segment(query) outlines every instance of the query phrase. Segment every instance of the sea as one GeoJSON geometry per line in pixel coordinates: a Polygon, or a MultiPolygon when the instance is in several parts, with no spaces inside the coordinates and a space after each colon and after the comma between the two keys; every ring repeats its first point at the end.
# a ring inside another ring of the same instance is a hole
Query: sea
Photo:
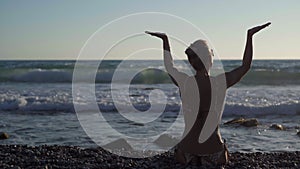
{"type": "MultiPolygon", "coordinates": [[[[30,61],[9,61],[1,60],[0,65],[0,132],[7,132],[11,138],[4,140],[0,140],[0,144],[25,144],[33,146],[44,145],[73,145],[85,147],[98,146],[81,125],[74,107],[74,94],[72,93],[74,69],[77,62],[73,60],[30,61]]],[[[254,60],[251,69],[241,81],[227,91],[226,100],[223,114],[220,124],[221,135],[226,141],[230,152],[255,152],[260,151],[264,152],[283,151],[300,151],[300,135],[296,135],[300,130],[300,60],[254,60]],[[256,127],[246,127],[238,125],[224,125],[225,122],[240,117],[257,119],[260,124],[256,127]],[[269,127],[275,123],[283,126],[285,130],[277,130],[269,127]]],[[[153,131],[152,136],[159,135],[161,128],[172,127],[173,132],[170,137],[177,138],[181,136],[184,125],[182,118],[176,125],[172,125],[180,113],[181,103],[179,91],[165,72],[162,60],[105,60],[101,61],[80,61],[86,70],[81,83],[93,72],[88,70],[88,64],[99,64],[94,77],[94,84],[89,84],[94,91],[95,102],[99,109],[99,113],[105,116],[110,125],[115,126],[115,130],[125,135],[138,137],[153,131]],[[117,107],[118,103],[123,105],[122,112],[131,117],[142,118],[148,122],[157,118],[163,118],[155,121],[155,126],[147,127],[147,122],[134,122],[134,120],[125,120],[117,107]],[[152,105],[166,103],[164,111],[168,115],[164,117],[159,116],[161,112],[146,112],[152,105]],[[125,72],[136,72],[131,79],[113,80],[113,76],[118,71],[125,72]],[[153,90],[159,90],[164,96],[149,100],[149,93],[153,90]],[[124,95],[125,100],[114,100],[111,95],[112,90],[124,95]],[[142,131],[137,126],[144,126],[142,131]],[[114,83],[114,89],[111,88],[114,83]]],[[[229,71],[241,65],[241,60],[225,60],[216,62],[215,70],[220,70],[229,71]]],[[[106,137],[100,137],[104,143],[113,138],[108,130],[99,123],[96,131],[106,137]]],[[[181,71],[193,74],[186,60],[183,61],[175,61],[175,66],[181,71]]],[[[81,99],[76,99],[77,104],[88,104],[89,100],[81,99]]],[[[145,147],[142,149],[159,149],[159,147],[145,147]]],[[[90,113],[87,108],[86,113],[90,113]]]]}

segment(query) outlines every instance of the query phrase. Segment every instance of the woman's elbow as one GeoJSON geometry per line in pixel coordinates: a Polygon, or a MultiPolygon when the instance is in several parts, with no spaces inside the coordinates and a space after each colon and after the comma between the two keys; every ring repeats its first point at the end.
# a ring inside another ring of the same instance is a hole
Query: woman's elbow
{"type": "Polygon", "coordinates": [[[250,70],[251,66],[251,64],[244,64],[243,63],[242,68],[244,74],[248,72],[250,70]]]}

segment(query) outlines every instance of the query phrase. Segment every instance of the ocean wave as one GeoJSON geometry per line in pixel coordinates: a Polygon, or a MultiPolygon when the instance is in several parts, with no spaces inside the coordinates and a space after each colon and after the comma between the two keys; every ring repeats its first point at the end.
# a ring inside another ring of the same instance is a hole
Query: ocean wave
{"type": "MultiPolygon", "coordinates": [[[[27,72],[19,72],[2,75],[2,77],[0,73],[0,81],[5,82],[17,82],[38,83],[71,83],[73,76],[73,72],[69,70],[59,70],[55,69],[51,70],[46,70],[38,69],[36,70],[31,70],[27,72]]],[[[151,68],[138,73],[131,81],[132,84],[157,84],[172,83],[172,82],[167,73],[162,71],[158,69],[153,69],[151,68]]],[[[96,83],[111,83],[114,74],[114,70],[99,70],[94,78],[96,83]]],[[[84,82],[90,82],[90,79],[93,79],[93,72],[86,71],[77,81],[84,82]]],[[[114,83],[126,83],[126,76],[122,79],[115,79],[114,83]]],[[[130,72],[129,70],[126,71],[130,72]]]]}
{"type": "MultiPolygon", "coordinates": [[[[48,101],[42,102],[39,100],[34,100],[33,98],[19,97],[21,98],[14,99],[2,100],[0,103],[0,110],[5,111],[13,111],[36,112],[49,112],[53,113],[58,112],[69,112],[74,113],[75,111],[73,103],[69,101],[63,102],[54,102],[48,101]]],[[[293,104],[286,104],[266,106],[262,107],[248,106],[236,104],[226,104],[224,110],[223,116],[249,116],[272,115],[300,115],[300,103],[295,103],[293,104]]],[[[118,112],[118,109],[112,104],[106,104],[98,103],[98,107],[101,112],[105,113],[114,112],[118,112]]],[[[180,104],[167,104],[164,112],[172,112],[176,113],[180,111],[180,104]]],[[[148,110],[150,106],[149,104],[134,104],[134,107],[138,110],[142,112],[148,110]]],[[[94,110],[90,104],[84,103],[81,107],[81,111],[88,112],[94,110]]],[[[126,105],[122,107],[122,111],[126,112],[126,105]]],[[[128,105],[128,112],[130,112],[132,105],[128,105]]],[[[123,102],[118,104],[124,104],[123,102]]]]}
{"type": "Polygon", "coordinates": [[[256,116],[275,115],[300,115],[300,105],[299,103],[296,103],[292,104],[284,104],[267,106],[261,107],[238,105],[239,104],[231,105],[226,104],[223,115],[226,116],[256,116]]]}
{"type": "MultiPolygon", "coordinates": [[[[0,73],[0,81],[5,82],[16,82],[39,83],[72,83],[73,73],[71,70],[55,69],[48,70],[38,69],[33,70],[29,70],[21,72],[16,70],[9,73],[5,72],[0,73]]],[[[252,70],[241,80],[240,85],[300,85],[300,72],[291,72],[275,71],[265,70],[259,69],[261,70],[252,70]]],[[[150,68],[151,69],[146,69],[140,72],[131,79],[131,84],[161,84],[172,83],[172,81],[166,72],[158,69],[150,68]]],[[[110,69],[106,70],[99,69],[97,73],[95,79],[94,77],[96,83],[111,83],[114,74],[114,70],[110,69]]],[[[86,73],[82,75],[80,81],[87,82],[89,77],[93,75],[92,72],[87,71],[86,73]]],[[[125,76],[124,79],[118,79],[113,83],[124,83],[128,80],[125,76]]],[[[123,71],[130,73],[130,69],[123,71]]]]}
{"type": "Polygon", "coordinates": [[[290,72],[278,71],[262,70],[258,70],[256,71],[251,71],[248,73],[246,75],[241,81],[242,84],[245,85],[281,85],[300,84],[300,72],[290,72]]]}
{"type": "MultiPolygon", "coordinates": [[[[72,83],[73,72],[76,61],[0,61],[0,82],[11,82],[16,83],[20,82],[33,83],[72,83]]],[[[241,81],[240,85],[300,85],[300,60],[254,60],[251,69],[241,81]]],[[[136,70],[142,70],[130,82],[134,84],[159,84],[172,83],[172,81],[164,70],[163,62],[160,60],[149,60],[145,61],[137,60],[128,60],[126,64],[123,64],[121,72],[133,72],[136,70]]],[[[116,69],[121,62],[120,60],[104,60],[99,66],[95,77],[91,78],[97,83],[111,83],[111,81],[116,69]]],[[[220,62],[215,62],[212,72],[212,74],[220,72],[220,68],[224,67],[225,71],[230,71],[241,65],[241,61],[237,60],[228,60],[220,62]]],[[[94,75],[90,67],[96,64],[96,61],[82,61],[79,67],[83,70],[79,81],[86,82],[88,78],[94,75]]],[[[188,64],[186,66],[187,61],[175,61],[175,64],[179,71],[186,72],[190,72],[188,64]]],[[[128,80],[125,76],[124,79],[117,79],[114,83],[123,83],[128,80]]]]}
{"type": "Polygon", "coordinates": [[[72,73],[70,72],[55,70],[33,70],[35,71],[31,71],[21,74],[14,75],[10,77],[9,76],[9,81],[14,82],[30,82],[47,83],[51,82],[55,83],[70,82],[72,81],[72,73]]]}

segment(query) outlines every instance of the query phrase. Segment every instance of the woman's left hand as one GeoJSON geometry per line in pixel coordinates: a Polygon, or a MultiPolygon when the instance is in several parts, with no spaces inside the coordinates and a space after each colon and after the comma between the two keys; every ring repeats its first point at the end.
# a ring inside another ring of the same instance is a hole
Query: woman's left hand
{"type": "Polygon", "coordinates": [[[167,37],[168,36],[164,33],[159,32],[155,32],[145,31],[145,33],[150,35],[153,36],[163,39],[166,39],[167,37]]]}

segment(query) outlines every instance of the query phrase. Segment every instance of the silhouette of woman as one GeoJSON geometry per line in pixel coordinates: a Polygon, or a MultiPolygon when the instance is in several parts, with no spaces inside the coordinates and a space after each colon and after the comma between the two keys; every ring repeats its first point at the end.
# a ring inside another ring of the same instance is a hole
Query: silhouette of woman
{"type": "MultiPolygon", "coordinates": [[[[178,86],[180,91],[182,103],[185,125],[184,133],[182,139],[175,148],[175,158],[180,162],[185,164],[190,162],[194,162],[202,164],[212,164],[221,165],[228,162],[228,151],[225,144],[222,140],[219,130],[219,126],[213,129],[214,132],[203,142],[199,142],[199,137],[201,132],[210,112],[217,113],[216,111],[223,111],[211,109],[212,99],[212,83],[214,79],[219,78],[210,76],[209,72],[213,62],[213,54],[204,40],[197,40],[188,47],[185,52],[187,55],[189,62],[196,72],[194,76],[189,76],[183,72],[179,72],[173,65],[173,61],[170,49],[168,38],[165,33],[153,32],[146,31],[146,33],[159,38],[163,40],[164,60],[165,67],[174,84],[178,86]],[[197,92],[201,98],[201,102],[197,96],[197,92]]],[[[222,75],[226,78],[225,90],[240,81],[243,76],[247,73],[251,65],[253,53],[252,39],[254,34],[258,32],[271,24],[270,22],[259,26],[254,27],[248,30],[246,44],[243,58],[242,65],[235,69],[222,75]]],[[[222,100],[223,103],[225,99],[225,94],[224,93],[222,100]]]]}

